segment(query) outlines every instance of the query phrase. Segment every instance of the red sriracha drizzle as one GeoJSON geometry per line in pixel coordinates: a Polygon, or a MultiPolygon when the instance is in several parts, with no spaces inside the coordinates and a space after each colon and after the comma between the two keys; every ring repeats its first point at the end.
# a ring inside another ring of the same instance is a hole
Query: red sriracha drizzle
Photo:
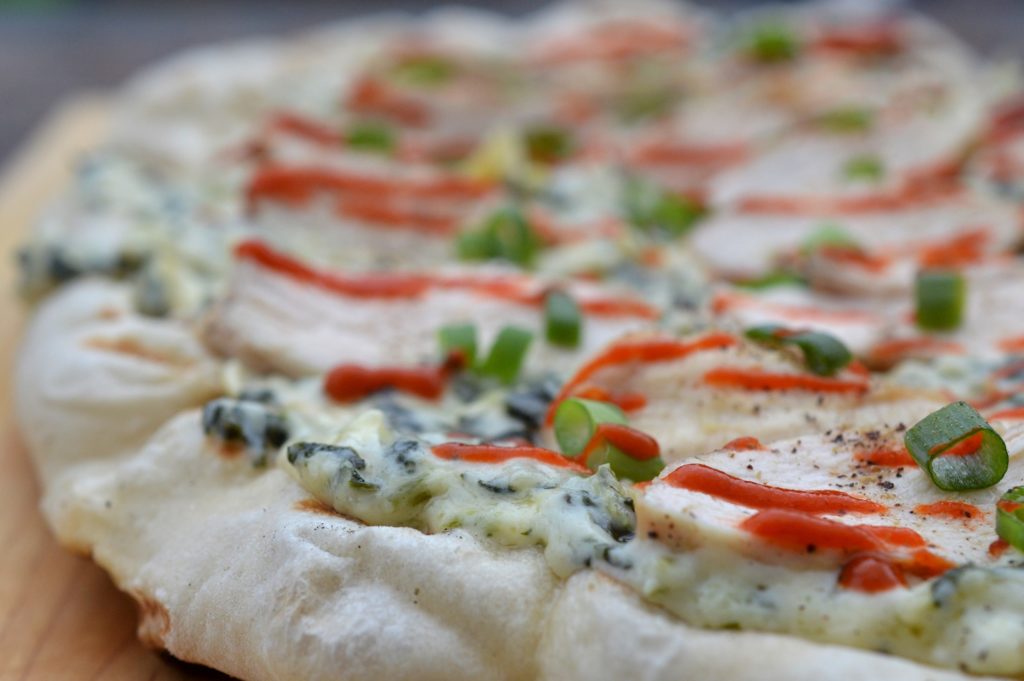
{"type": "Polygon", "coordinates": [[[767,372],[758,369],[721,367],[708,371],[704,376],[704,382],[714,387],[769,391],[798,390],[833,393],[864,393],[870,388],[866,381],[824,377],[805,374],[791,374],[767,372]]]}
{"type": "Polygon", "coordinates": [[[852,553],[864,551],[878,551],[884,549],[884,542],[861,526],[849,525],[796,510],[770,508],[758,512],[743,521],[740,527],[770,544],[786,550],[801,552],[812,552],[822,548],[852,553]]]}
{"type": "Polygon", "coordinates": [[[997,503],[997,508],[1007,513],[1013,513],[1023,507],[1024,507],[1024,503],[1017,502],[1004,499],[1000,499],[997,503]]]}
{"type": "Polygon", "coordinates": [[[296,259],[275,250],[259,240],[247,240],[238,244],[235,249],[235,257],[240,260],[254,262],[265,268],[304,283],[310,284],[333,292],[352,297],[369,298],[415,298],[425,293],[430,286],[430,280],[425,276],[413,274],[385,274],[363,275],[356,277],[347,277],[317,270],[296,259]]]}
{"type": "MultiPolygon", "coordinates": [[[[981,447],[983,442],[983,434],[979,432],[960,441],[941,452],[941,456],[970,456],[976,454],[981,447]]],[[[929,452],[932,456],[940,453],[942,445],[938,445],[929,452]]]]}
{"type": "Polygon", "coordinates": [[[738,478],[703,464],[688,464],[679,467],[663,479],[671,486],[711,495],[746,507],[760,509],[788,509],[794,512],[809,513],[882,513],[887,510],[884,505],[837,490],[795,490],[771,486],[738,478]]]}
{"type": "Polygon", "coordinates": [[[669,361],[683,358],[695,352],[729,347],[738,344],[737,338],[725,333],[715,332],[691,341],[660,338],[617,342],[585,364],[563,387],[549,408],[546,418],[548,426],[552,423],[558,405],[582,386],[597,372],[607,367],[632,363],[647,363],[669,361]]]}
{"type": "Polygon", "coordinates": [[[965,502],[950,500],[944,500],[926,504],[921,504],[915,507],[914,512],[920,515],[943,517],[962,520],[982,517],[982,511],[976,506],[965,502]]]}
{"type": "Polygon", "coordinates": [[[1016,407],[1002,410],[995,412],[988,416],[987,420],[991,421],[992,420],[1002,419],[1007,420],[1017,420],[1024,419],[1024,407],[1016,407]]]}
{"type": "MultiPolygon", "coordinates": [[[[839,551],[853,555],[847,566],[863,559],[864,554],[877,554],[886,552],[888,546],[926,546],[926,541],[919,534],[907,528],[881,527],[866,525],[851,525],[801,512],[781,509],[762,510],[742,522],[740,527],[766,542],[784,550],[803,553],[809,553],[822,549],[839,551]]],[[[892,556],[890,564],[899,570],[899,575],[908,574],[924,579],[935,577],[955,567],[953,563],[925,548],[917,548],[908,556],[892,556]]],[[[840,584],[848,588],[877,586],[888,582],[888,589],[897,586],[899,582],[867,580],[865,575],[847,574],[845,584],[840,573],[840,584]]],[[[868,568],[849,568],[855,573],[868,568]]]]}
{"type": "Polygon", "coordinates": [[[906,585],[906,574],[926,579],[936,576],[954,567],[953,563],[927,549],[927,540],[913,529],[897,526],[853,525],[822,517],[817,514],[868,513],[883,513],[888,510],[884,505],[837,490],[791,490],[740,479],[703,464],[688,464],[678,468],[660,481],[669,485],[711,495],[758,511],[740,523],[739,527],[768,544],[783,550],[801,553],[813,553],[819,550],[837,551],[849,556],[838,577],[841,587],[872,593],[906,585]],[[892,555],[893,549],[900,550],[900,555],[892,555]]]}
{"type": "Polygon", "coordinates": [[[614,394],[598,386],[588,386],[575,393],[575,396],[580,398],[613,403],[626,412],[635,411],[640,409],[647,405],[647,400],[645,396],[639,393],[632,393],[614,394]]]}
{"type": "Polygon", "coordinates": [[[570,469],[577,472],[589,474],[590,470],[576,462],[566,458],[556,452],[539,447],[527,446],[513,446],[509,447],[495,445],[452,443],[443,443],[432,448],[433,454],[443,459],[485,464],[496,464],[519,458],[528,458],[548,465],[570,469]]]}
{"type": "Polygon", "coordinates": [[[272,199],[295,205],[306,203],[316,192],[388,202],[398,199],[426,199],[471,200],[485,195],[493,189],[493,183],[455,176],[442,176],[418,180],[377,177],[344,169],[313,166],[290,166],[269,164],[260,168],[251,179],[247,188],[247,202],[251,206],[261,199],[272,199]]]}
{"type": "Polygon", "coordinates": [[[815,49],[827,52],[835,52],[863,56],[891,56],[904,50],[906,42],[906,37],[902,26],[897,23],[881,21],[867,24],[847,26],[830,26],[822,30],[812,44],[815,49]]]}
{"type": "Polygon", "coordinates": [[[766,448],[757,438],[750,436],[742,436],[732,440],[723,445],[722,449],[736,451],[745,451],[762,450],[766,448]]]}
{"type": "Polygon", "coordinates": [[[656,458],[660,455],[660,447],[654,438],[640,431],[625,425],[607,422],[598,424],[593,434],[583,450],[578,460],[585,466],[591,454],[607,444],[620,450],[632,459],[639,461],[644,461],[656,458]]]}
{"type": "Polygon", "coordinates": [[[331,127],[320,122],[290,111],[281,111],[272,116],[267,127],[271,130],[285,133],[322,146],[334,147],[343,143],[343,137],[331,127]]]}
{"type": "MultiPolygon", "coordinates": [[[[411,273],[363,274],[348,276],[316,269],[299,260],[274,249],[259,240],[251,239],[239,243],[235,248],[235,259],[256,263],[262,267],[300,282],[306,283],[345,296],[361,298],[419,298],[433,289],[452,290],[464,290],[526,306],[539,307],[544,304],[545,292],[528,277],[512,275],[497,277],[477,277],[466,275],[443,276],[411,273]]],[[[660,313],[653,308],[633,298],[588,298],[577,301],[583,311],[594,316],[635,316],[645,318],[657,318],[660,313]]]]}
{"type": "Polygon", "coordinates": [[[869,593],[876,593],[899,587],[906,586],[906,580],[901,570],[888,559],[882,556],[870,554],[863,554],[852,559],[843,566],[839,576],[838,582],[843,588],[869,593]]]}
{"type": "Polygon", "coordinates": [[[370,368],[352,364],[346,364],[333,368],[325,377],[324,390],[331,399],[340,402],[350,402],[362,399],[373,393],[385,388],[390,388],[428,399],[437,399],[443,393],[446,380],[451,374],[464,366],[465,359],[461,352],[455,352],[450,354],[444,363],[438,366],[414,367],[382,367],[370,368]]]}
{"type": "Polygon", "coordinates": [[[994,559],[1000,557],[1010,546],[1006,540],[1001,539],[997,539],[990,544],[987,551],[989,556],[994,559]]]}
{"type": "Polygon", "coordinates": [[[869,465],[887,467],[917,467],[916,463],[910,454],[906,449],[877,449],[879,450],[861,451],[856,452],[854,456],[855,460],[869,465]]]}
{"type": "Polygon", "coordinates": [[[352,364],[344,364],[333,369],[325,376],[324,391],[336,402],[351,402],[356,401],[384,388],[391,388],[428,399],[436,399],[442,394],[445,384],[445,371],[440,367],[405,368],[392,367],[368,368],[352,364]]]}
{"type": "Polygon", "coordinates": [[[411,127],[423,127],[430,122],[431,112],[428,106],[417,99],[406,95],[396,88],[371,76],[363,76],[353,87],[347,99],[346,106],[352,111],[386,116],[411,127]]]}

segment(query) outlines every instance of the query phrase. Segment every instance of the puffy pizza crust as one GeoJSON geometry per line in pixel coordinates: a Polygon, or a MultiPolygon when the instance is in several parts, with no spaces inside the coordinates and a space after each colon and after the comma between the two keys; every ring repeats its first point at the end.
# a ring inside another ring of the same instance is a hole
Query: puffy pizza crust
{"type": "MultiPolygon", "coordinates": [[[[18,420],[43,480],[43,511],[62,544],[91,555],[141,607],[140,635],[147,644],[253,681],[289,679],[665,679],[962,679],[968,677],[874,653],[761,633],[707,631],[686,626],[604,575],[587,570],[562,583],[553,577],[537,550],[501,551],[459,532],[428,536],[406,528],[368,527],[319,506],[281,469],[254,470],[246,459],[226,457],[203,438],[196,408],[222,389],[222,367],[206,352],[187,323],[147,319],[134,315],[127,286],[89,279],[68,286],[40,306],[24,341],[15,378],[18,420]]],[[[261,41],[191,53],[143,75],[126,91],[111,144],[178,168],[200,168],[223,143],[245,139],[261,115],[280,103],[262,98],[268,83],[311,82],[295,77],[315,61],[350,62],[407,23],[394,17],[333,27],[293,43],[261,41]]],[[[428,30],[485,45],[514,44],[507,25],[483,14],[445,12],[426,18],[428,30]]],[[[582,3],[541,16],[552,32],[581,20],[582,3]]],[[[317,109],[316,97],[284,87],[278,91],[302,109],[317,109]]],[[[339,66],[319,92],[337,92],[349,73],[339,66]]]]}
{"type": "Polygon", "coordinates": [[[281,468],[254,469],[246,458],[229,456],[204,438],[196,408],[215,388],[216,365],[197,348],[191,331],[182,323],[146,320],[126,311],[126,289],[114,284],[83,280],[43,304],[22,349],[17,380],[19,420],[44,476],[44,513],[62,543],[92,556],[141,606],[140,638],[182,659],[202,663],[253,681],[289,679],[600,679],[860,679],[868,676],[907,679],[954,679],[967,677],[879,654],[770,634],[700,630],[678,621],[604,575],[587,570],[562,583],[552,575],[538,550],[501,550],[458,531],[429,536],[408,528],[370,527],[341,516],[312,500],[281,468]],[[154,350],[172,344],[195,365],[194,371],[171,371],[160,354],[94,349],[89,339],[129,336],[139,348],[154,350]]]}
{"type": "Polygon", "coordinates": [[[134,311],[129,287],[97,279],[80,281],[59,291],[39,308],[23,340],[15,375],[17,419],[45,483],[74,464],[106,459],[141,446],[163,422],[182,409],[198,405],[221,392],[221,370],[189,329],[180,322],[140,317],[134,311]]]}

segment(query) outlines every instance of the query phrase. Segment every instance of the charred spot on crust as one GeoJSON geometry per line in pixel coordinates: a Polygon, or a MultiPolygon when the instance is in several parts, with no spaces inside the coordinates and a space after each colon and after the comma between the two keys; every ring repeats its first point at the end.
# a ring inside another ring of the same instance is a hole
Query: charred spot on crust
{"type": "Polygon", "coordinates": [[[294,504],[294,510],[324,515],[337,516],[342,516],[332,507],[315,498],[307,498],[299,501],[294,504]]]}
{"type": "Polygon", "coordinates": [[[166,607],[155,598],[140,591],[133,591],[128,592],[137,604],[139,615],[139,623],[137,633],[140,640],[146,647],[156,650],[162,650],[166,648],[165,642],[171,629],[171,622],[169,613],[166,607]]]}

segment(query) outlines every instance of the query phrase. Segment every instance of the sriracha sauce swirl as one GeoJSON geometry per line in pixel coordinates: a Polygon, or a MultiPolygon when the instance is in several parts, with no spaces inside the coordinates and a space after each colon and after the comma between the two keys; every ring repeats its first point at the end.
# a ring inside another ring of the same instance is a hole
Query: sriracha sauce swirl
{"type": "Polygon", "coordinates": [[[703,464],[688,464],[679,467],[663,479],[667,484],[680,488],[711,495],[746,507],[760,509],[787,509],[794,512],[811,513],[882,513],[887,510],[884,505],[837,490],[796,490],[776,487],[742,479],[703,464]]]}
{"type": "Polygon", "coordinates": [[[617,448],[631,458],[638,461],[645,461],[657,458],[660,454],[660,447],[654,438],[640,431],[625,425],[608,422],[597,424],[593,434],[581,453],[579,460],[585,465],[590,455],[595,451],[607,444],[617,448]]]}

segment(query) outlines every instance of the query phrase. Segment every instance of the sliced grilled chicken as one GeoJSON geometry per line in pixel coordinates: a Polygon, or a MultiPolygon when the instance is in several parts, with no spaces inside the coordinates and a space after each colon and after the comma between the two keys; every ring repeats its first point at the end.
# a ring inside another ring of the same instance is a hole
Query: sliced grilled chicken
{"type": "Polygon", "coordinates": [[[560,349],[544,342],[544,299],[551,285],[543,280],[500,270],[448,270],[425,274],[348,274],[317,269],[258,242],[248,241],[236,248],[236,263],[227,295],[208,316],[204,333],[207,343],[221,354],[238,357],[255,367],[296,376],[318,374],[345,362],[371,367],[410,366],[439,359],[437,331],[449,323],[472,322],[478,327],[481,352],[485,351],[503,326],[516,325],[535,333],[525,366],[535,370],[568,371],[584,357],[626,332],[651,325],[661,312],[634,297],[585,282],[559,286],[577,300],[583,315],[582,342],[577,350],[560,349]]]}
{"type": "Polygon", "coordinates": [[[944,404],[941,395],[904,389],[870,376],[856,362],[829,377],[811,374],[798,354],[765,348],[727,333],[711,332],[683,339],[650,334],[635,335],[619,340],[589,360],[565,385],[556,403],[570,395],[614,401],[627,411],[631,425],[657,438],[666,460],[675,461],[718,447],[738,437],[751,436],[764,441],[886,422],[911,423],[944,404]]]}

